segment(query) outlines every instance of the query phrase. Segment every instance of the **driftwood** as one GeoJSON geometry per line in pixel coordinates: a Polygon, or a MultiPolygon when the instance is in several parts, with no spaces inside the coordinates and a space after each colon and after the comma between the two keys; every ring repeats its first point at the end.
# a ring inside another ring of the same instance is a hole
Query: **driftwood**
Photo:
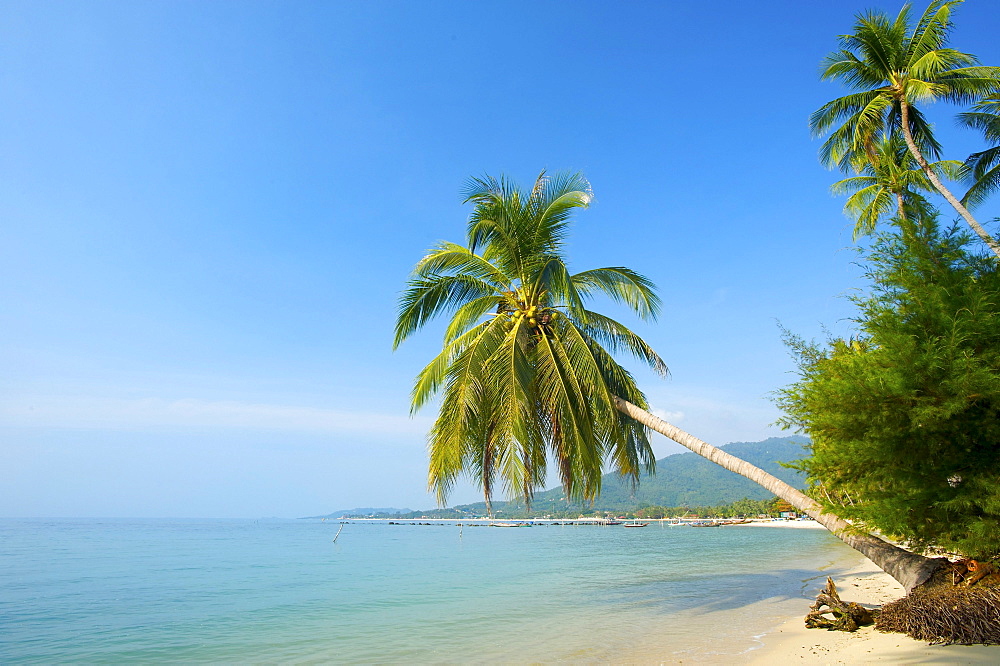
{"type": "Polygon", "coordinates": [[[816,601],[811,607],[811,612],[805,617],[805,627],[810,628],[824,628],[832,630],[852,632],[857,630],[859,626],[864,626],[874,623],[873,613],[868,609],[854,602],[844,602],[840,598],[832,578],[828,577],[826,586],[818,596],[816,601]]]}
{"type": "Polygon", "coordinates": [[[952,583],[956,585],[961,583],[967,586],[980,585],[987,587],[995,587],[1000,586],[1000,568],[995,562],[987,561],[979,561],[972,559],[960,559],[951,563],[952,583]]]}

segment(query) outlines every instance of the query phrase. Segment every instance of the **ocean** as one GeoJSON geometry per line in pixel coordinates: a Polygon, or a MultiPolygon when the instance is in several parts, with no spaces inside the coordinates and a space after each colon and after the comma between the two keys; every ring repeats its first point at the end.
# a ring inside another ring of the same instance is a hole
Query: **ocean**
{"type": "Polygon", "coordinates": [[[587,526],[541,526],[507,529],[450,524],[419,525],[354,522],[341,526],[338,521],[300,520],[0,519],[0,663],[102,662],[316,662],[361,663],[510,662],[676,662],[725,663],[759,645],[756,638],[792,615],[803,615],[824,579],[858,563],[860,557],[824,530],[740,526],[698,529],[654,524],[642,529],[587,526]]]}

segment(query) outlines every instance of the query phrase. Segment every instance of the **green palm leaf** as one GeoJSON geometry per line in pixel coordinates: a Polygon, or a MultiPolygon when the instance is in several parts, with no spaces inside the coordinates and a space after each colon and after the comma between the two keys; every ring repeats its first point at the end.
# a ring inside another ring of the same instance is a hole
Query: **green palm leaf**
{"type": "Polygon", "coordinates": [[[959,114],[958,118],[959,124],[980,131],[986,141],[994,145],[988,149],[971,154],[965,161],[962,171],[962,178],[971,186],[961,201],[971,207],[979,206],[986,198],[1000,187],[1000,93],[995,93],[983,98],[974,105],[972,111],[959,114]]]}
{"type": "MultiPolygon", "coordinates": [[[[844,213],[855,221],[854,238],[872,233],[881,220],[894,217],[900,225],[907,225],[908,219],[928,215],[933,207],[922,193],[934,191],[934,187],[924,171],[911,154],[902,136],[898,132],[880,140],[870,154],[863,158],[857,156],[853,166],[861,175],[850,177],[834,183],[830,188],[834,193],[849,195],[844,207],[844,213]]],[[[955,179],[961,176],[962,164],[958,162],[942,160],[929,165],[930,169],[940,177],[955,179]]]]}

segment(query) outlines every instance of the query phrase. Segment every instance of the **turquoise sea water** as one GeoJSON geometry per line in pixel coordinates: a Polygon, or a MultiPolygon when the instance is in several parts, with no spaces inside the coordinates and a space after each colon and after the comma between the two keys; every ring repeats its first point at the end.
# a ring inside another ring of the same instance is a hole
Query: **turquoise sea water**
{"type": "Polygon", "coordinates": [[[653,525],[643,529],[582,526],[543,526],[515,529],[447,525],[346,524],[335,544],[336,521],[101,520],[0,520],[0,662],[341,662],[356,663],[586,661],[719,661],[753,648],[753,638],[787,616],[806,613],[807,597],[826,574],[858,562],[852,551],[823,530],[738,527],[699,529],[653,525]]]}

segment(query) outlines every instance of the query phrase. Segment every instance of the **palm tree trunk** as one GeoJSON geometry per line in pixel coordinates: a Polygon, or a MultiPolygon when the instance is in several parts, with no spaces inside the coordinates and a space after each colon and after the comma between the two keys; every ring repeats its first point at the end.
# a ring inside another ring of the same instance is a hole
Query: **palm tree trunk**
{"type": "Polygon", "coordinates": [[[910,151],[934,186],[996,255],[1000,258],[1000,245],[978,222],[961,202],[946,188],[932,169],[916,145],[909,127],[909,106],[905,98],[900,98],[900,116],[902,133],[910,151]]]}
{"type": "Polygon", "coordinates": [[[627,401],[615,396],[615,406],[620,411],[650,428],[726,469],[741,475],[758,484],[810,516],[847,544],[864,555],[901,584],[908,591],[929,580],[942,563],[939,559],[927,558],[898,547],[874,536],[858,531],[849,523],[836,515],[823,512],[820,505],[800,491],[761,469],[697,438],[627,401]]]}
{"type": "Polygon", "coordinates": [[[901,192],[896,192],[898,216],[903,237],[909,243],[914,242],[916,235],[916,225],[910,221],[905,211],[905,201],[901,192]]]}

